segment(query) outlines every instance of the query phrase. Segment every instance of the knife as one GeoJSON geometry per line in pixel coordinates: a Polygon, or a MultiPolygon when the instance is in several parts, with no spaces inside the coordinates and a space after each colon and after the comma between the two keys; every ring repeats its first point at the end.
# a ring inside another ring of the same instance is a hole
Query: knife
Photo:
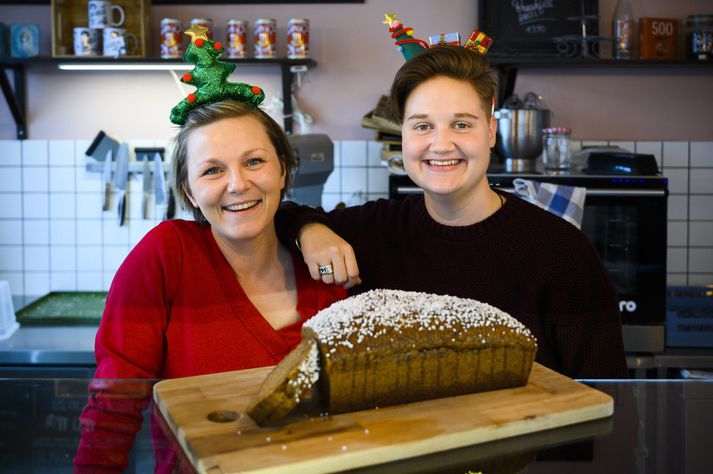
{"type": "Polygon", "coordinates": [[[155,202],[158,216],[160,220],[167,220],[167,197],[165,176],[161,156],[159,153],[155,153],[154,158],[154,182],[155,202]]]}
{"type": "Polygon", "coordinates": [[[121,143],[117,152],[116,167],[116,171],[114,177],[114,186],[117,192],[117,199],[118,203],[117,208],[119,226],[123,226],[125,222],[126,212],[126,192],[129,170],[129,151],[127,143],[121,143]]]}
{"type": "Polygon", "coordinates": [[[167,219],[171,219],[175,218],[176,214],[176,202],[174,194],[174,187],[171,183],[173,183],[172,170],[170,166],[166,173],[166,179],[168,183],[170,183],[167,187],[168,191],[167,205],[166,214],[167,219]]]}
{"type": "Polygon", "coordinates": [[[112,149],[109,149],[106,154],[103,165],[102,178],[102,182],[104,186],[104,194],[102,210],[105,211],[109,210],[112,191],[112,186],[111,175],[112,171],[113,151],[112,149]]]}
{"type": "Polygon", "coordinates": [[[145,154],[144,158],[143,169],[143,190],[142,213],[142,219],[148,219],[150,201],[153,190],[152,177],[152,173],[149,156],[145,154]]]}

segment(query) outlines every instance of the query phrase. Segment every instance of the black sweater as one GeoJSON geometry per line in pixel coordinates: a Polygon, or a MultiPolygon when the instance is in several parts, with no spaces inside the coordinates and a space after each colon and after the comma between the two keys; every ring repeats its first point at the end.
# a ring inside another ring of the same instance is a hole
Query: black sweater
{"type": "Polygon", "coordinates": [[[616,291],[595,250],[585,235],[566,221],[512,195],[508,195],[504,206],[487,219],[469,226],[445,226],[434,221],[427,212],[422,196],[411,196],[402,201],[383,199],[358,206],[335,210],[325,215],[322,210],[286,202],[275,216],[278,234],[284,242],[293,242],[299,228],[307,222],[324,222],[354,247],[363,284],[353,289],[356,293],[376,288],[385,288],[453,295],[483,301],[504,310],[527,326],[537,339],[538,347],[536,361],[571,378],[626,378],[627,374],[616,291]]]}

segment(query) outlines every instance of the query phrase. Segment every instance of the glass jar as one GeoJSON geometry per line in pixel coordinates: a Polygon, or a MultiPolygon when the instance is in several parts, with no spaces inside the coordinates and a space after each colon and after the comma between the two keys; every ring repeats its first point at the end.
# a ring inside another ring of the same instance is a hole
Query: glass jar
{"type": "Polygon", "coordinates": [[[543,128],[543,163],[546,170],[560,171],[569,169],[571,165],[571,129],[562,127],[543,128]]]}
{"type": "Polygon", "coordinates": [[[709,60],[713,59],[713,15],[690,15],[684,21],[684,25],[686,29],[686,57],[689,59],[702,60],[709,60]]]}

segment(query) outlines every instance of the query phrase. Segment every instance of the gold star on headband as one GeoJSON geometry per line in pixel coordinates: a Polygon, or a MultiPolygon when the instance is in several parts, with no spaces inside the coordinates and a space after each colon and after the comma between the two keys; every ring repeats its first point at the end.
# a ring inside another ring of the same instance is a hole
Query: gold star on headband
{"type": "Polygon", "coordinates": [[[398,24],[399,21],[396,14],[394,13],[385,13],[385,19],[382,23],[386,25],[391,28],[392,27],[394,22],[398,24]]]}
{"type": "Polygon", "coordinates": [[[185,31],[186,34],[191,36],[192,42],[198,39],[208,40],[207,32],[208,28],[201,26],[197,24],[193,24],[191,28],[185,31]]]}

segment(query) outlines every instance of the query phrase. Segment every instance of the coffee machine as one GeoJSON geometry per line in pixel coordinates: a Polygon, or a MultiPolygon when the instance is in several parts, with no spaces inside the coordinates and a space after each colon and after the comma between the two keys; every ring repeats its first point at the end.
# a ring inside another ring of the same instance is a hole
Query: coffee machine
{"type": "Polygon", "coordinates": [[[322,205],[322,196],[324,184],[334,169],[334,145],[330,138],[324,134],[289,135],[289,141],[294,151],[297,163],[293,172],[292,187],[284,199],[316,207],[322,205]]]}

